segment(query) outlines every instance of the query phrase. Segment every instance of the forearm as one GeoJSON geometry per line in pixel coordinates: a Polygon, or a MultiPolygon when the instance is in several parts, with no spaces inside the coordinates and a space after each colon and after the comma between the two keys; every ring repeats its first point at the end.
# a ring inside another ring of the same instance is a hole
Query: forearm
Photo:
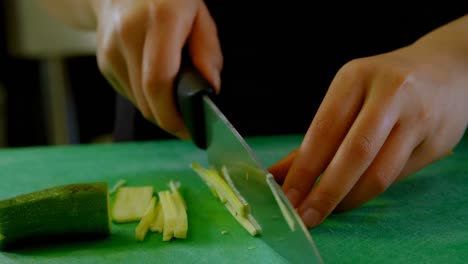
{"type": "Polygon", "coordinates": [[[96,10],[98,3],[105,0],[37,0],[48,12],[51,16],[59,20],[68,25],[81,30],[96,30],[96,10]]]}

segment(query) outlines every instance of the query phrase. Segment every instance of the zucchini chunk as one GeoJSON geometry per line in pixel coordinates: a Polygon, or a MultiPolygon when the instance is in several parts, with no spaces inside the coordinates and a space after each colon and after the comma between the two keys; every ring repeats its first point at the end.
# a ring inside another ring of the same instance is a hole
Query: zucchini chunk
{"type": "Polygon", "coordinates": [[[48,240],[52,241],[65,238],[102,237],[110,235],[111,229],[109,203],[109,191],[107,183],[101,182],[84,183],[64,185],[50,188],[26,194],[21,195],[0,201],[0,248],[7,248],[21,245],[39,240],[39,241],[48,240]]]}

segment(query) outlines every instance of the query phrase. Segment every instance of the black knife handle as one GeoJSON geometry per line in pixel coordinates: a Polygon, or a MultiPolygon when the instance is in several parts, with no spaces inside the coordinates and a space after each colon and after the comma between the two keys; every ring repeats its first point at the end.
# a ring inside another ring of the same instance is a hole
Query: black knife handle
{"type": "Polygon", "coordinates": [[[188,63],[184,63],[175,79],[174,85],[178,109],[183,118],[185,124],[196,146],[202,149],[206,149],[207,147],[203,98],[204,95],[211,96],[215,94],[214,89],[201,75],[199,71],[192,65],[188,63]]]}

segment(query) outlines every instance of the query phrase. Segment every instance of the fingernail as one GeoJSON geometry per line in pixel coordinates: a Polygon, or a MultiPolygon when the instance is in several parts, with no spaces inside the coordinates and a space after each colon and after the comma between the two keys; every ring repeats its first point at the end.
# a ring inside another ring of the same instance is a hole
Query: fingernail
{"type": "Polygon", "coordinates": [[[300,197],[299,191],[295,189],[288,189],[285,193],[286,196],[294,207],[295,206],[298,204],[300,197]]]}
{"type": "Polygon", "coordinates": [[[317,226],[320,222],[321,218],[321,214],[316,210],[312,208],[309,208],[303,212],[301,216],[302,219],[304,223],[307,227],[313,227],[317,226]]]}

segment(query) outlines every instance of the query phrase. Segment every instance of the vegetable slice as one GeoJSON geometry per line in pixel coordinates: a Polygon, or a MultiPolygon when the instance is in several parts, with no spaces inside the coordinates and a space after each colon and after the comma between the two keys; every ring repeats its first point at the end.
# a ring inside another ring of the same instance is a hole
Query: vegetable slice
{"type": "Polygon", "coordinates": [[[165,191],[161,191],[157,194],[159,194],[159,198],[164,212],[164,222],[163,237],[163,241],[167,241],[171,240],[174,236],[174,232],[176,228],[177,222],[177,209],[170,191],[166,190],[165,191]]]}
{"type": "Polygon", "coordinates": [[[120,179],[120,180],[116,182],[113,186],[110,191],[110,194],[114,194],[119,188],[126,184],[126,180],[124,179],[120,179]]]}
{"type": "Polygon", "coordinates": [[[249,212],[248,204],[246,203],[244,199],[239,197],[238,193],[235,192],[222,176],[220,176],[216,169],[213,168],[209,169],[203,168],[200,164],[196,163],[192,163],[191,167],[202,178],[209,187],[214,189],[214,191],[217,195],[221,202],[230,204],[231,207],[234,213],[242,216],[246,216],[249,212]]]}
{"type": "Polygon", "coordinates": [[[186,204],[182,197],[182,196],[179,191],[179,188],[180,184],[176,184],[172,180],[169,185],[170,185],[172,198],[176,208],[177,212],[177,222],[174,231],[174,237],[177,238],[184,239],[187,237],[188,225],[188,221],[186,209],[186,204]]]}
{"type": "Polygon", "coordinates": [[[178,201],[183,205],[184,209],[187,209],[187,205],[186,205],[185,201],[179,191],[180,186],[180,182],[175,182],[171,180],[169,183],[169,186],[172,193],[176,196],[178,201]]]}
{"type": "Polygon", "coordinates": [[[145,213],[138,224],[135,230],[135,237],[137,241],[143,241],[150,227],[150,226],[154,219],[155,215],[155,211],[156,197],[153,196],[147,208],[145,213]]]}
{"type": "Polygon", "coordinates": [[[107,184],[103,182],[97,182],[95,183],[84,183],[64,185],[50,188],[26,194],[21,195],[8,199],[0,201],[0,248],[12,247],[23,242],[28,241],[49,239],[64,238],[93,237],[108,236],[111,232],[109,202],[109,192],[107,184]]]}
{"type": "Polygon", "coordinates": [[[258,224],[257,225],[255,220],[252,221],[253,217],[252,218],[248,217],[244,217],[239,215],[235,213],[231,206],[229,204],[225,204],[225,206],[231,214],[247,231],[251,236],[254,236],[260,233],[260,228],[258,224]]]}
{"type": "Polygon", "coordinates": [[[153,186],[129,186],[127,187],[120,187],[115,195],[115,200],[113,204],[112,211],[112,219],[116,222],[120,223],[127,222],[139,221],[144,215],[151,200],[153,196],[153,186]]]}
{"type": "Polygon", "coordinates": [[[129,219],[139,219],[139,222],[135,229],[135,239],[138,241],[143,241],[147,235],[148,231],[162,233],[163,237],[163,241],[169,241],[174,238],[183,239],[187,238],[188,228],[187,206],[180,191],[180,182],[175,182],[171,180],[168,185],[170,190],[163,190],[158,192],[157,195],[153,196],[153,186],[127,187],[122,187],[117,191],[113,209],[113,217],[121,222],[129,222],[129,219]],[[136,209],[141,212],[142,207],[145,211],[137,217],[136,209]]]}
{"type": "Polygon", "coordinates": [[[151,223],[150,230],[153,232],[163,232],[164,226],[164,212],[162,208],[161,202],[158,202],[155,209],[155,217],[152,224],[151,223]]]}

